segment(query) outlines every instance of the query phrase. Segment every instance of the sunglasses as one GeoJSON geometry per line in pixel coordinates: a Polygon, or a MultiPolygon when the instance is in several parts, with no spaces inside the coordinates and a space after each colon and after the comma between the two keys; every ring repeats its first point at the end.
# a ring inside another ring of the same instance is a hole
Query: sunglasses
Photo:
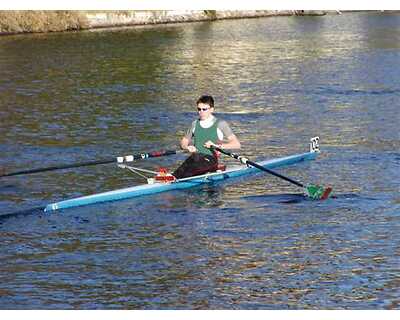
{"type": "Polygon", "coordinates": [[[197,107],[198,112],[203,111],[204,112],[209,110],[211,108],[203,108],[197,107]]]}

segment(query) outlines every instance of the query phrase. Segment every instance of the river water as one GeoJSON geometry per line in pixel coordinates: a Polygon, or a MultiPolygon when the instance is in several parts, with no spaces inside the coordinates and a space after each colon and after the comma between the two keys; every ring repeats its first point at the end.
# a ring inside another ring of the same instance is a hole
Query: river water
{"type": "MultiPolygon", "coordinates": [[[[53,201],[144,183],[141,179],[111,164],[0,179],[0,309],[394,309],[400,307],[400,187],[400,115],[400,14],[348,13],[320,17],[281,17],[222,21],[69,33],[8,36],[0,38],[0,149],[0,166],[6,172],[162,149],[176,149],[180,138],[195,117],[195,100],[206,92],[216,97],[216,115],[228,121],[243,144],[241,152],[253,160],[307,151],[309,138],[319,135],[322,152],[316,161],[279,169],[282,173],[306,183],[318,183],[334,187],[334,197],[326,201],[311,201],[304,198],[298,188],[274,177],[262,174],[221,184],[45,214],[39,208],[53,201]]],[[[173,168],[186,156],[179,155],[136,163],[147,170],[162,166],[173,168]]]]}

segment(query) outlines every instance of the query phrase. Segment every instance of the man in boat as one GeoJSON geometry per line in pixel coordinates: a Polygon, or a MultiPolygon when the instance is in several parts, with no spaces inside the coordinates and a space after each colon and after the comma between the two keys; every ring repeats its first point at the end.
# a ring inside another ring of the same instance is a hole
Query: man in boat
{"type": "Polygon", "coordinates": [[[193,121],[191,126],[187,131],[185,135],[180,141],[180,145],[183,150],[186,150],[192,154],[173,172],[174,176],[179,179],[193,176],[215,171],[218,169],[218,155],[214,152],[210,150],[210,146],[216,146],[222,149],[240,149],[241,145],[238,139],[231,129],[226,121],[219,119],[213,115],[214,110],[214,100],[212,96],[204,95],[197,100],[197,104],[198,119],[193,121]]]}

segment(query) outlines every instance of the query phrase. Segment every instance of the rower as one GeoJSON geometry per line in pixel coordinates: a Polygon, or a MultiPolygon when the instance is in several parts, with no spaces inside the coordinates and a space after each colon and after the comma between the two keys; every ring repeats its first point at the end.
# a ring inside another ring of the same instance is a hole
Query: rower
{"type": "Polygon", "coordinates": [[[225,150],[234,149],[240,149],[241,145],[238,139],[231,129],[227,122],[214,116],[213,114],[215,110],[213,97],[209,95],[203,95],[198,99],[196,104],[198,115],[198,119],[194,120],[184,136],[180,142],[181,148],[191,153],[189,157],[172,173],[177,179],[179,179],[216,171],[219,169],[218,164],[218,156],[216,152],[210,150],[210,146],[215,146],[225,150]]]}

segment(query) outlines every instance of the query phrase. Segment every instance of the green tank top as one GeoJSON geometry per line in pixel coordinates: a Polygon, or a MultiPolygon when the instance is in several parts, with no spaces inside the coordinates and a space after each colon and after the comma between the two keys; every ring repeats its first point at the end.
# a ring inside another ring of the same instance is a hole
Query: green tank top
{"type": "Polygon", "coordinates": [[[218,143],[218,137],[217,132],[218,124],[218,120],[216,120],[212,126],[208,128],[203,128],[200,124],[199,120],[196,121],[196,122],[194,134],[194,145],[198,151],[200,153],[209,155],[213,155],[213,154],[210,150],[205,147],[204,148],[204,144],[208,141],[211,141],[216,144],[218,143]]]}

